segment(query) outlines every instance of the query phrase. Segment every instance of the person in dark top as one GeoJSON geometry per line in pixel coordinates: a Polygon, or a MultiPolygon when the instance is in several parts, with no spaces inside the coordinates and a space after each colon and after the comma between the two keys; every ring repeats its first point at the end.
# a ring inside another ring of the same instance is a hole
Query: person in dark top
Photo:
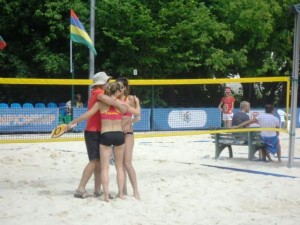
{"type": "Polygon", "coordinates": [[[242,101],[240,104],[240,111],[235,113],[234,114],[232,120],[232,126],[237,126],[246,121],[250,119],[249,115],[246,113],[249,113],[250,109],[250,103],[246,101],[242,101]]]}

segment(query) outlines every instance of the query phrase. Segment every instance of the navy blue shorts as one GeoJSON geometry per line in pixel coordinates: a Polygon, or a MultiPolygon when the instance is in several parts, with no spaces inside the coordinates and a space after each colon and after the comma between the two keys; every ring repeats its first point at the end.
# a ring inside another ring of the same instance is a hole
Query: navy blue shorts
{"type": "Polygon", "coordinates": [[[87,150],[89,161],[100,159],[100,144],[101,134],[100,132],[90,131],[84,131],[84,134],[85,142],[87,150]]]}
{"type": "Polygon", "coordinates": [[[124,133],[121,131],[114,131],[110,132],[105,132],[101,134],[101,137],[100,144],[107,146],[111,146],[111,145],[115,146],[119,146],[124,144],[125,142],[124,133]]]}

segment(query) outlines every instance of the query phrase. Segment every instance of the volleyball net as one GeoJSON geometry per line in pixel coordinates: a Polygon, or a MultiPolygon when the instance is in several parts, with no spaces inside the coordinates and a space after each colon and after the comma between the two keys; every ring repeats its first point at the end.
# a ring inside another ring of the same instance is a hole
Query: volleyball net
{"type": "MultiPolygon", "coordinates": [[[[145,80],[133,79],[129,81],[131,94],[135,95],[140,99],[142,110],[141,120],[134,125],[135,137],[142,137],[173,136],[184,135],[209,134],[223,132],[231,132],[272,130],[287,132],[289,127],[290,83],[289,77],[259,77],[255,78],[201,79],[175,79],[145,80]],[[252,105],[248,114],[250,118],[264,113],[265,104],[273,104],[275,108],[274,114],[280,121],[280,128],[264,128],[255,123],[246,128],[236,129],[226,128],[222,119],[223,113],[218,109],[226,87],[230,87],[232,96],[235,100],[232,110],[233,113],[240,111],[240,102],[247,101],[252,105]]],[[[85,112],[92,80],[68,79],[36,79],[14,78],[0,78],[0,143],[19,142],[41,142],[64,141],[83,140],[83,132],[85,128],[86,121],[81,122],[69,132],[56,139],[51,139],[50,134],[53,128],[60,124],[69,122],[85,112]],[[74,96],[80,94],[84,106],[78,108],[74,103],[74,96]]],[[[298,128],[300,121],[295,121],[298,128]]]]}

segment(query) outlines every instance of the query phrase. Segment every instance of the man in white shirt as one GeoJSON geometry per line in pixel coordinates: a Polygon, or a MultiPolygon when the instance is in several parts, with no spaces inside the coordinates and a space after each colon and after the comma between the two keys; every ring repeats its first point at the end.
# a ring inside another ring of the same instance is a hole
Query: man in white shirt
{"type": "MultiPolygon", "coordinates": [[[[279,120],[278,118],[274,116],[274,106],[268,103],[265,107],[265,113],[257,116],[252,119],[249,120],[244,122],[237,126],[235,127],[238,128],[244,127],[252,123],[257,123],[259,124],[261,128],[279,128],[279,120]]],[[[275,131],[267,130],[265,131],[261,131],[262,141],[262,142],[266,144],[266,150],[268,151],[262,151],[264,152],[266,157],[271,161],[272,161],[271,157],[270,157],[269,153],[273,154],[273,155],[277,153],[278,161],[279,162],[281,162],[281,147],[279,141],[279,137],[278,139],[279,132],[275,131]]]]}

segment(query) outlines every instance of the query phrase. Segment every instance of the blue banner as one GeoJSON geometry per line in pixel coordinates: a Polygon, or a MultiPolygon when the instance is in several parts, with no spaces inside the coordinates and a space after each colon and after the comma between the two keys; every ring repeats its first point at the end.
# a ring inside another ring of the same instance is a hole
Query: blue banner
{"type": "Polygon", "coordinates": [[[1,108],[0,111],[0,133],[9,133],[42,132],[51,132],[53,128],[59,124],[59,108],[11,108],[5,109],[1,108]]]}
{"type": "MultiPolygon", "coordinates": [[[[87,111],[87,108],[73,108],[73,118],[76,118],[83,114],[87,111]]],[[[84,130],[86,126],[86,120],[83,121],[79,123],[78,124],[75,128],[73,128],[74,131],[79,132],[84,130]]]]}
{"type": "Polygon", "coordinates": [[[151,113],[150,109],[141,109],[141,120],[133,125],[133,130],[136,131],[149,131],[150,129],[150,113],[151,113]]]}
{"type": "Polygon", "coordinates": [[[170,108],[166,109],[153,109],[153,122],[152,126],[153,126],[152,130],[190,130],[205,129],[209,129],[213,127],[220,127],[221,123],[221,114],[219,110],[215,108],[170,108]]]}
{"type": "MultiPolygon", "coordinates": [[[[221,126],[221,114],[217,108],[175,108],[153,109],[153,119],[151,125],[151,109],[144,109],[142,111],[141,120],[133,126],[135,131],[151,131],[188,130],[209,129],[219,127],[221,126]]],[[[66,121],[66,117],[59,116],[59,108],[0,108],[0,134],[13,133],[26,133],[51,132],[54,127],[61,123],[67,123],[70,121],[66,121]]],[[[73,114],[75,119],[86,112],[87,108],[74,108],[73,114]]],[[[73,131],[79,132],[84,131],[86,124],[86,119],[76,126],[73,131]]],[[[261,113],[265,113],[263,108],[256,109],[252,108],[249,114],[251,119],[254,114],[261,113]]],[[[300,108],[297,108],[296,123],[296,127],[300,128],[300,108]]],[[[283,120],[276,111],[275,115],[280,119],[280,123],[283,120]]],[[[235,112],[239,110],[235,108],[235,112]]]]}

